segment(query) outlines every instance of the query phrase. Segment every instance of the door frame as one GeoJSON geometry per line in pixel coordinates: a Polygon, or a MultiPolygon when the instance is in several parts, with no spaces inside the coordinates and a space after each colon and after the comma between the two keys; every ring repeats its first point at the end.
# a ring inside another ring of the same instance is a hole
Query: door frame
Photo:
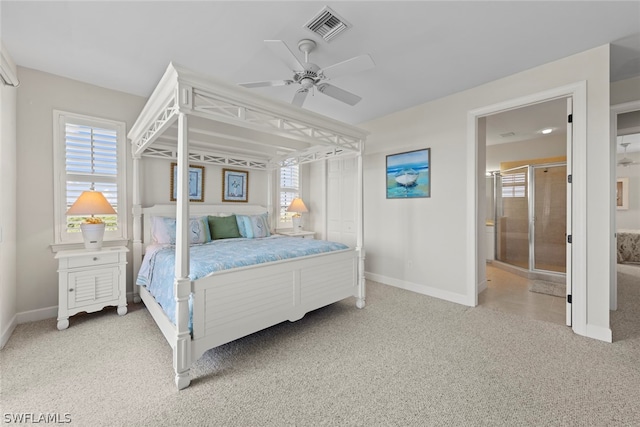
{"type": "Polygon", "coordinates": [[[484,233],[484,200],[486,157],[486,144],[478,142],[484,140],[484,135],[479,132],[479,124],[486,116],[560,98],[571,98],[573,105],[573,138],[571,150],[566,151],[572,154],[571,168],[566,171],[572,175],[571,202],[567,207],[567,219],[571,218],[573,242],[570,246],[570,256],[567,256],[567,267],[572,266],[571,283],[566,284],[572,288],[572,329],[577,334],[586,335],[587,313],[586,287],[587,271],[586,233],[587,227],[586,214],[587,206],[586,195],[587,174],[586,167],[587,107],[587,81],[580,81],[575,83],[472,110],[467,113],[467,170],[470,171],[467,182],[467,227],[469,239],[465,256],[467,268],[466,291],[472,306],[478,305],[478,294],[485,282],[484,273],[485,253],[480,244],[485,241],[479,233],[484,233]]]}
{"type": "Polygon", "coordinates": [[[617,310],[617,244],[616,240],[617,226],[616,192],[617,168],[617,129],[618,115],[634,111],[640,110],[640,100],[613,105],[610,107],[610,124],[611,176],[611,184],[612,188],[610,201],[611,213],[611,224],[610,226],[613,231],[611,234],[610,255],[610,310],[617,310]]]}

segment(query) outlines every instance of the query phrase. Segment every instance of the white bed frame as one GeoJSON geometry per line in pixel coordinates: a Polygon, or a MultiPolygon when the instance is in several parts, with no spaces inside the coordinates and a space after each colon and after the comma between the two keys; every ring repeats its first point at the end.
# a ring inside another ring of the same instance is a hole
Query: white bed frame
{"type": "Polygon", "coordinates": [[[134,301],[143,301],[172,348],[176,387],[181,390],[190,384],[190,366],[207,350],[287,320],[296,321],[308,312],[355,295],[357,307],[364,308],[365,302],[363,232],[362,225],[362,152],[366,133],[359,129],[287,104],[265,98],[251,92],[170,64],[128,135],[132,142],[133,164],[133,256],[134,278],[138,273],[146,245],[150,242],[150,216],[171,216],[176,218],[176,255],[174,287],[176,302],[176,326],[171,322],[155,300],[144,287],[134,286],[134,301]],[[273,222],[275,216],[273,184],[276,170],[283,165],[321,161],[341,156],[357,156],[358,171],[356,247],[351,249],[221,271],[195,281],[189,280],[188,218],[200,215],[248,214],[269,212],[273,222]],[[188,165],[193,163],[211,164],[269,171],[267,207],[238,203],[207,205],[188,202],[188,165]],[[147,208],[141,207],[141,156],[177,160],[177,203],[173,205],[157,205],[147,208]],[[191,135],[216,136],[216,144],[209,147],[199,140],[190,146],[191,135]],[[263,147],[262,155],[247,155],[247,144],[263,147]],[[188,329],[190,295],[193,295],[192,334],[188,329]],[[224,141],[227,148],[219,152],[224,141]],[[189,119],[195,115],[192,126],[189,119]]]}

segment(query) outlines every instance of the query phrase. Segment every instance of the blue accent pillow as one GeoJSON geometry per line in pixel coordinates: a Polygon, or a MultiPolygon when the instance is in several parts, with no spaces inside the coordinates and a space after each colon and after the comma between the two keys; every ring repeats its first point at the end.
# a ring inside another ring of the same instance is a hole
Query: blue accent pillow
{"type": "Polygon", "coordinates": [[[236,220],[238,225],[238,229],[242,237],[249,238],[254,238],[267,237],[271,236],[267,212],[257,215],[240,215],[236,214],[236,220]]]}

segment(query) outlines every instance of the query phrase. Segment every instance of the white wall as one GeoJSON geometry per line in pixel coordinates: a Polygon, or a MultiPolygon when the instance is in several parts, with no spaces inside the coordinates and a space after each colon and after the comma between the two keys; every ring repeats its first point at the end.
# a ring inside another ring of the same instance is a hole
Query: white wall
{"type": "Polygon", "coordinates": [[[521,160],[566,156],[566,134],[554,135],[548,137],[538,138],[510,143],[490,145],[486,146],[486,170],[491,171],[500,170],[500,163],[505,162],[521,160]]]}
{"type": "Polygon", "coordinates": [[[610,89],[610,104],[613,105],[640,100],[640,76],[632,78],[612,83],[610,89]]]}
{"type": "MultiPolygon", "coordinates": [[[[2,198],[0,205],[0,349],[4,346],[16,324],[17,303],[16,254],[17,245],[16,236],[16,115],[17,89],[0,83],[0,194],[2,198]]],[[[9,63],[12,59],[3,48],[3,55],[9,63]]]]}
{"type": "Polygon", "coordinates": [[[467,249],[472,243],[467,218],[468,201],[473,195],[467,193],[467,182],[472,171],[467,170],[468,157],[474,154],[467,151],[467,115],[469,111],[587,80],[587,141],[575,141],[586,148],[588,174],[586,185],[588,190],[586,228],[586,259],[578,260],[588,279],[586,286],[587,335],[605,335],[609,329],[609,229],[603,225],[610,222],[609,198],[611,194],[609,152],[609,46],[605,45],[462,92],[369,122],[361,126],[372,132],[367,142],[365,162],[365,204],[366,270],[369,278],[419,291],[453,301],[469,301],[474,295],[468,295],[467,277],[472,277],[468,271],[467,249]],[[432,198],[405,200],[385,200],[385,155],[427,147],[432,149],[432,198]]]}
{"type": "MultiPolygon", "coordinates": [[[[17,105],[17,133],[18,137],[17,160],[17,210],[18,214],[17,227],[17,283],[17,310],[25,321],[58,315],[55,308],[58,304],[58,286],[57,267],[50,245],[54,242],[52,131],[53,109],[55,109],[115,120],[124,121],[128,130],[146,102],[144,98],[106,89],[34,70],[18,67],[21,83],[18,90],[17,105]]],[[[127,180],[131,183],[131,160],[127,155],[127,180]]],[[[128,275],[128,289],[131,289],[131,261],[129,258],[128,275]]],[[[131,194],[127,194],[128,206],[131,207],[131,194]]]]}
{"type": "MultiPolygon", "coordinates": [[[[176,204],[170,201],[170,173],[172,160],[156,159],[143,157],[142,164],[142,187],[141,202],[144,208],[156,204],[176,204]]],[[[223,167],[214,165],[203,165],[196,162],[190,163],[205,166],[204,193],[204,203],[208,204],[215,203],[222,203],[222,171],[223,167]]],[[[267,206],[267,186],[268,172],[260,170],[249,170],[248,203],[267,206]]],[[[231,169],[246,170],[240,167],[227,167],[231,169]]]]}

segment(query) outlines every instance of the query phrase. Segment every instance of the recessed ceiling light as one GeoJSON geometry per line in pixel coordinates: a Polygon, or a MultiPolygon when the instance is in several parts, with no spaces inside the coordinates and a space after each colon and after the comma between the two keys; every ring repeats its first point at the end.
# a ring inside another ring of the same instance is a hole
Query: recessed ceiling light
{"type": "Polygon", "coordinates": [[[542,134],[549,134],[554,130],[551,128],[546,128],[541,131],[542,134]]]}

